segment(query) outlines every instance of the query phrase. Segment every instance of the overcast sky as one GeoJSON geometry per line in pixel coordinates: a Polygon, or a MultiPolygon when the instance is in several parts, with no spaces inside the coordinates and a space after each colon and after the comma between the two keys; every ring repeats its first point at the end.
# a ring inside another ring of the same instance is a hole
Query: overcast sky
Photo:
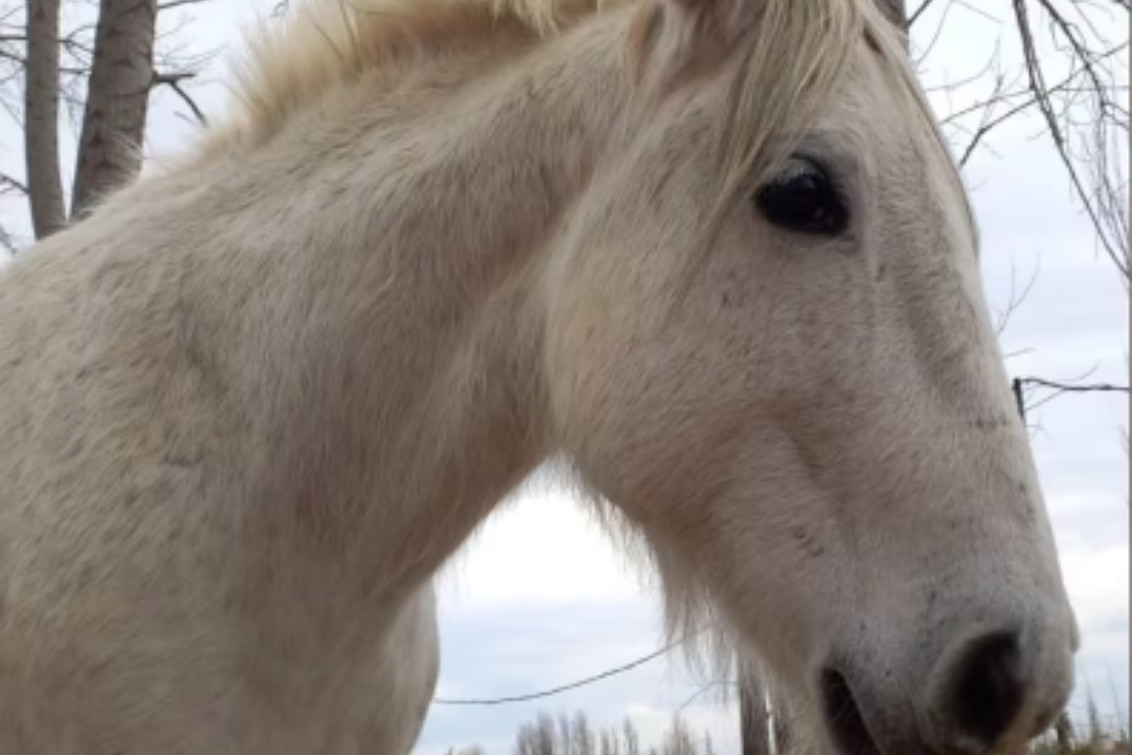
{"type": "MultiPolygon", "coordinates": [[[[442,665],[439,698],[504,696],[545,689],[616,666],[652,652],[661,644],[655,596],[562,492],[541,483],[525,490],[480,533],[442,578],[442,665]]],[[[1013,289],[1038,276],[1029,297],[1010,319],[1002,337],[1011,373],[1065,381],[1089,372],[1091,381],[1128,382],[1128,302],[1109,261],[1099,254],[1089,226],[1071,197],[1065,175],[1035,117],[1022,117],[997,131],[965,169],[983,233],[982,263],[989,297],[996,310],[1007,306],[1013,289]]],[[[1064,396],[1035,411],[1033,441],[1070,591],[1084,633],[1078,675],[1092,687],[1104,716],[1127,718],[1129,694],[1129,496],[1126,446],[1128,406],[1124,397],[1097,394],[1064,396]]],[[[509,753],[515,730],[539,711],[585,711],[595,724],[613,724],[630,715],[650,740],[660,734],[674,711],[699,690],[699,680],[663,658],[601,683],[541,701],[488,708],[434,707],[418,747],[420,755],[443,754],[453,747],[480,743],[490,755],[509,753]]],[[[1007,68],[1019,59],[1007,1],[980,0],[978,11],[956,4],[925,65],[924,79],[930,85],[964,80],[983,68],[988,52],[1000,43],[1007,68]]],[[[216,61],[205,69],[194,93],[207,113],[218,114],[225,105],[225,62],[239,49],[239,30],[275,5],[271,0],[225,0],[191,8],[182,16],[187,26],[168,16],[166,45],[178,44],[186,51],[219,51],[216,61]]],[[[183,105],[166,93],[156,97],[147,149],[150,154],[175,153],[193,133],[183,105]]],[[[732,709],[701,696],[682,710],[695,726],[710,729],[721,753],[736,746],[737,718],[732,709]]],[[[21,176],[19,136],[9,123],[0,129],[0,167],[21,176]]],[[[932,93],[938,112],[945,114],[988,91],[986,79],[949,94],[932,93]]],[[[17,229],[27,227],[23,205],[8,199],[0,205],[0,219],[17,229]]],[[[929,13],[917,24],[916,43],[923,50],[934,38],[939,16],[929,13]]],[[[1083,682],[1071,704],[1075,713],[1083,713],[1083,682]]],[[[1127,29],[1112,29],[1112,41],[1127,40],[1127,29]]]]}

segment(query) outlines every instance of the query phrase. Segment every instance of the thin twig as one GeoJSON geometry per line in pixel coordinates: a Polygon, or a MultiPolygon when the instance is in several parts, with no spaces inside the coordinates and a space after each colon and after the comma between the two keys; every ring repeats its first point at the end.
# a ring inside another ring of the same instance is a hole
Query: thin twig
{"type": "Polygon", "coordinates": [[[184,73],[162,74],[155,74],[153,78],[153,86],[165,85],[172,89],[191,109],[199,124],[207,126],[209,121],[192,97],[181,87],[180,82],[184,80],[194,78],[196,74],[191,72],[184,73]]]}
{"type": "Polygon", "coordinates": [[[1033,377],[1016,378],[1016,382],[1024,386],[1032,386],[1056,390],[1063,393],[1078,392],[1115,392],[1129,394],[1132,390],[1129,386],[1105,383],[1079,384],[1069,384],[1033,377]]]}
{"type": "Polygon", "coordinates": [[[168,10],[182,6],[200,4],[211,1],[209,0],[167,0],[166,2],[158,3],[157,8],[158,12],[168,10]]]}
{"type": "MultiPolygon", "coordinates": [[[[1067,143],[1052,107],[1049,97],[1049,90],[1044,79],[1044,74],[1035,47],[1025,0],[1013,0],[1017,28],[1021,39],[1025,63],[1025,68],[1036,103],[1046,122],[1050,137],[1062,162],[1068,173],[1071,183],[1083,204],[1086,212],[1096,231],[1098,240],[1121,274],[1121,280],[1127,288],[1130,273],[1128,260],[1123,250],[1117,249],[1104,231],[1104,226],[1078,174],[1067,143]]],[[[1076,37],[1070,37],[1072,44],[1076,45],[1076,37]]],[[[1090,75],[1095,74],[1090,67],[1090,75]]]]}

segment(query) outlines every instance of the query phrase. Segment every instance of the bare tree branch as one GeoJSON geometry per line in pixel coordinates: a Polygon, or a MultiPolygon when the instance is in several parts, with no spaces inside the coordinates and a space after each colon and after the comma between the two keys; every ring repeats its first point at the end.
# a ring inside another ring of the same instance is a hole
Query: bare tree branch
{"type": "Polygon", "coordinates": [[[1005,309],[1000,313],[996,327],[997,334],[1002,335],[1005,331],[1011,318],[1018,309],[1025,303],[1037,282],[1040,272],[1040,265],[1038,265],[1021,291],[1018,291],[1016,269],[1012,266],[1011,272],[1011,285],[1010,292],[1005,309]]]}
{"type": "Polygon", "coordinates": [[[17,251],[17,247],[15,242],[12,238],[10,234],[4,226],[0,224],[0,245],[10,256],[15,255],[17,251]]]}
{"type": "Polygon", "coordinates": [[[0,174],[0,194],[9,193],[13,191],[17,193],[25,196],[29,194],[28,187],[24,184],[11,176],[4,174],[0,174]]]}
{"type": "MultiPolygon", "coordinates": [[[[1033,33],[1025,0],[1012,0],[1018,33],[1021,39],[1029,85],[1036,104],[1045,120],[1048,132],[1056,151],[1068,174],[1070,181],[1096,232],[1097,240],[1120,272],[1122,282],[1128,288],[1130,271],[1126,238],[1122,247],[1119,239],[1111,239],[1106,221],[1102,218],[1093,198],[1093,193],[1085,187],[1073,158],[1070,147],[1057,118],[1050,97],[1050,89],[1046,83],[1042,66],[1034,42],[1033,33]]],[[[1103,95],[1104,88],[1092,63],[1092,56],[1073,31],[1064,31],[1069,28],[1059,14],[1055,19],[1055,24],[1066,33],[1075,54],[1079,58],[1095,88],[1103,95]]],[[[1051,6],[1047,0],[1039,0],[1040,4],[1048,11],[1051,6]]],[[[1102,103],[1102,111],[1099,115],[1104,116],[1102,103]]]]}
{"type": "Polygon", "coordinates": [[[1012,389],[1020,414],[1025,417],[1034,410],[1065,394],[1072,393],[1082,394],[1087,393],[1105,393],[1130,394],[1129,386],[1101,383],[1059,382],[1036,377],[1019,377],[1012,380],[1012,389]],[[1044,397],[1033,403],[1028,403],[1026,399],[1035,390],[1044,390],[1049,392],[1044,397]]]}
{"type": "Polygon", "coordinates": [[[908,17],[907,26],[910,28],[916,23],[925,11],[929,9],[936,0],[922,0],[922,1],[915,11],[912,12],[908,17]]]}
{"type": "Polygon", "coordinates": [[[199,124],[207,126],[208,120],[193,98],[187,93],[181,85],[181,81],[193,78],[197,74],[190,72],[184,73],[162,74],[154,73],[153,86],[165,85],[174,91],[190,108],[199,124]]]}
{"type": "Polygon", "coordinates": [[[184,6],[201,4],[212,1],[210,0],[168,0],[165,2],[159,3],[156,9],[160,12],[184,6]]]}
{"type": "Polygon", "coordinates": [[[1015,381],[1023,386],[1035,386],[1055,390],[1060,393],[1081,392],[1079,393],[1102,392],[1130,393],[1132,390],[1129,386],[1104,383],[1080,384],[1063,383],[1035,377],[1026,377],[1024,378],[1016,378],[1015,381]]]}

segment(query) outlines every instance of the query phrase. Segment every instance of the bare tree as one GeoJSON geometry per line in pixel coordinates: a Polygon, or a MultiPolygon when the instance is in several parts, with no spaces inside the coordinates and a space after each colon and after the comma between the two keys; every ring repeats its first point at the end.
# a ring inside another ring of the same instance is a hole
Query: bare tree
{"type": "Polygon", "coordinates": [[[603,730],[599,736],[599,751],[600,755],[619,755],[619,742],[616,731],[603,730]]]}
{"type": "Polygon", "coordinates": [[[1112,261],[1126,289],[1129,284],[1129,197],[1123,157],[1129,140],[1129,111],[1125,103],[1128,84],[1128,27],[1132,4],[1127,0],[1009,0],[1009,18],[996,18],[979,6],[956,0],[921,0],[912,12],[904,15],[910,26],[926,22],[930,9],[936,9],[938,19],[925,49],[915,51],[921,64],[929,59],[936,40],[944,36],[953,7],[980,14],[986,23],[999,25],[1003,35],[1013,35],[1021,44],[1022,60],[1017,65],[1003,66],[998,47],[988,51],[989,58],[983,69],[963,86],[981,77],[991,83],[989,95],[943,116],[943,123],[950,130],[962,166],[981,148],[986,147],[993,132],[1025,113],[1038,112],[1044,125],[1044,135],[1060,159],[1070,188],[1091,224],[1100,250],[1112,261]],[[1043,57],[1037,38],[1046,38],[1056,54],[1043,57]],[[1050,70],[1067,69],[1067,73],[1051,79],[1050,70]]]}
{"type": "Polygon", "coordinates": [[[1058,755],[1069,755],[1072,750],[1075,737],[1071,720],[1067,712],[1063,712],[1058,717],[1054,727],[1055,736],[1058,755]]]}
{"type": "Polygon", "coordinates": [[[671,726],[665,736],[662,748],[662,755],[699,755],[695,742],[695,738],[689,726],[683,718],[676,714],[673,718],[671,726]]]}
{"type": "Polygon", "coordinates": [[[520,729],[517,736],[515,748],[515,755],[556,755],[555,738],[555,725],[553,720],[548,714],[540,713],[535,721],[524,725],[520,729]]]}
{"type": "Polygon", "coordinates": [[[572,747],[569,755],[596,755],[595,750],[595,746],[594,735],[583,712],[579,711],[575,715],[572,726],[572,747]]]}
{"type": "MultiPolygon", "coordinates": [[[[1115,134],[1127,144],[1129,129],[1128,111],[1113,96],[1113,76],[1099,50],[1090,41],[1104,38],[1096,29],[1091,40],[1083,25],[1088,19],[1074,23],[1068,16],[1069,9],[1058,6],[1054,0],[1039,0],[1038,7],[1046,13],[1049,32],[1061,41],[1063,50],[1072,58],[1074,67],[1083,79],[1090,116],[1084,131],[1083,153],[1075,151],[1073,131],[1078,128],[1072,118],[1073,103],[1063,103],[1066,112],[1059,114],[1057,95],[1048,85],[1043,63],[1036,49],[1030,13],[1024,0],[1012,0],[1016,24],[1023,46],[1027,87],[1037,108],[1045,119],[1050,139],[1062,161],[1072,186],[1093,225],[1098,242],[1116,266],[1126,287],[1129,283],[1128,202],[1119,165],[1110,165],[1107,156],[1111,154],[1109,141],[1115,134]]],[[[1109,0],[1113,7],[1124,11],[1123,26],[1128,27],[1128,0],[1109,0]]]]}
{"type": "Polygon", "coordinates": [[[659,748],[653,747],[646,751],[641,748],[639,735],[631,720],[627,718],[618,726],[595,730],[590,725],[584,713],[578,712],[572,716],[561,714],[555,719],[544,713],[539,713],[536,719],[521,726],[515,740],[514,755],[578,755],[588,753],[592,755],[662,755],[711,755],[714,751],[711,736],[705,732],[696,733],[678,713],[673,715],[672,723],[663,736],[659,748]]]}
{"type": "Polygon", "coordinates": [[[548,715],[540,714],[537,720],[536,739],[535,738],[536,746],[533,755],[554,755],[555,751],[555,728],[553,720],[548,715]]]}
{"type": "MultiPolygon", "coordinates": [[[[203,0],[99,0],[91,23],[89,4],[54,0],[0,1],[0,109],[24,130],[24,179],[0,174],[0,194],[26,196],[35,237],[41,239],[63,228],[69,220],[80,220],[97,200],[133,178],[140,171],[150,95],[156,87],[168,87],[188,105],[197,121],[205,118],[182,85],[209,56],[155,55],[158,12],[208,1],[203,0]],[[78,151],[69,201],[65,191],[60,146],[60,115],[69,113],[78,127],[78,151]],[[63,30],[69,7],[80,21],[63,30]]],[[[14,251],[16,242],[0,227],[0,243],[14,251]]]]}
{"type": "Polygon", "coordinates": [[[571,720],[565,715],[561,715],[558,722],[559,734],[559,744],[561,755],[573,755],[573,728],[571,720]]]}
{"type": "Polygon", "coordinates": [[[25,98],[25,147],[27,190],[35,235],[42,238],[62,228],[66,221],[65,201],[62,186],[58,137],[60,58],[59,32],[60,24],[60,0],[29,0],[27,12],[27,52],[25,98]]]}
{"type": "Polygon", "coordinates": [[[122,185],[138,173],[141,166],[141,145],[146,122],[150,90],[154,77],[154,50],[157,10],[156,0],[101,0],[93,63],[90,78],[72,199],[72,216],[82,218],[97,198],[122,185]]]}
{"type": "Polygon", "coordinates": [[[639,735],[635,727],[630,719],[625,719],[622,730],[625,745],[624,750],[625,755],[641,755],[639,735]]]}

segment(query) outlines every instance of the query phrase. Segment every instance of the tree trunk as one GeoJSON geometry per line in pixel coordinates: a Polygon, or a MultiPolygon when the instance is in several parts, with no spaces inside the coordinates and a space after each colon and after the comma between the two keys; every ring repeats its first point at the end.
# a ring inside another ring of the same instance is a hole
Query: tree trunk
{"type": "Polygon", "coordinates": [[[907,31],[908,22],[904,0],[877,0],[878,4],[887,17],[896,25],[903,30],[907,31]]]}
{"type": "Polygon", "coordinates": [[[794,733],[795,723],[785,697],[777,691],[762,669],[756,664],[744,660],[739,668],[740,719],[742,751],[743,755],[791,755],[794,751],[794,733]]]}
{"type": "Polygon", "coordinates": [[[769,724],[765,701],[765,692],[759,669],[755,665],[745,661],[740,661],[738,669],[739,679],[739,696],[742,755],[770,755],[769,724]]]}
{"type": "Polygon", "coordinates": [[[93,63],[89,84],[73,193],[72,218],[82,218],[98,199],[132,179],[140,170],[149,94],[154,77],[153,58],[157,9],[155,0],[101,0],[93,63]]]}
{"type": "Polygon", "coordinates": [[[27,60],[25,76],[25,150],[27,186],[34,232],[37,239],[41,239],[59,230],[66,224],[66,209],[62,186],[58,134],[60,46],[59,42],[60,0],[29,0],[27,7],[27,60]]]}

